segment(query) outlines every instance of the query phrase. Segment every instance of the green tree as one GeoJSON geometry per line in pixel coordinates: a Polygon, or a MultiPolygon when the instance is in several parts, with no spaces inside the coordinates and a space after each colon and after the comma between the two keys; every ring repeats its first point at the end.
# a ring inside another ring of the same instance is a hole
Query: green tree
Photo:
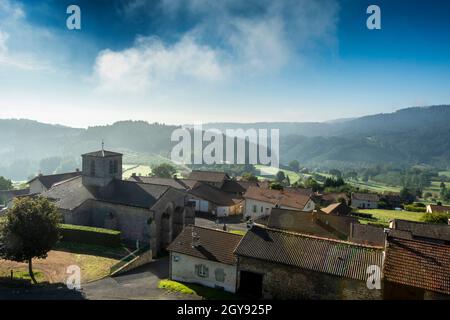
{"type": "Polygon", "coordinates": [[[298,160],[292,160],[289,164],[290,169],[296,172],[298,172],[300,168],[300,164],[298,160]]]}
{"type": "Polygon", "coordinates": [[[249,172],[246,172],[242,174],[242,178],[244,181],[253,182],[258,182],[258,178],[256,176],[249,172]]]}
{"type": "Polygon", "coordinates": [[[0,176],[0,190],[8,190],[13,189],[13,186],[11,180],[7,179],[2,176],[0,176]]]}
{"type": "Polygon", "coordinates": [[[35,198],[25,197],[14,200],[12,208],[8,210],[5,221],[3,223],[0,230],[0,256],[1,258],[18,262],[27,262],[30,276],[34,284],[37,283],[34,277],[32,266],[32,258],[46,258],[47,254],[59,239],[59,234],[58,227],[61,217],[55,205],[51,203],[48,199],[41,197],[35,198]]]}
{"type": "Polygon", "coordinates": [[[270,189],[275,190],[283,190],[283,187],[281,183],[277,182],[272,182],[269,187],[270,189]]]}
{"type": "Polygon", "coordinates": [[[275,177],[277,182],[282,182],[284,181],[286,177],[284,171],[279,171],[276,173],[276,177],[275,177]]]}
{"type": "Polygon", "coordinates": [[[407,188],[405,187],[403,188],[402,188],[399,195],[402,202],[402,203],[406,204],[410,204],[414,202],[416,198],[415,194],[407,188]]]}
{"type": "Polygon", "coordinates": [[[151,175],[155,177],[166,178],[172,178],[176,172],[176,168],[172,165],[168,163],[163,163],[159,165],[152,168],[152,173],[151,175]]]}

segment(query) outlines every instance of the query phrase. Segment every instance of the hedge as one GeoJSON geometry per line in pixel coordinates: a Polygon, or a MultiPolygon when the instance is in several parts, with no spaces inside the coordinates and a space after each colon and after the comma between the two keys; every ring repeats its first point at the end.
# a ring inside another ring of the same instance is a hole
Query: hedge
{"type": "Polygon", "coordinates": [[[64,224],[60,224],[60,230],[62,237],[62,241],[72,242],[76,242],[89,244],[112,247],[116,247],[121,245],[121,232],[114,230],[99,228],[84,226],[64,224]]]}

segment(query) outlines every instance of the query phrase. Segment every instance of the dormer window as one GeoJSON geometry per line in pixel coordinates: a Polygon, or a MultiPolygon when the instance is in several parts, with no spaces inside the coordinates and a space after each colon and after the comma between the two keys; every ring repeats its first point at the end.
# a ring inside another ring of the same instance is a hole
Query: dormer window
{"type": "Polygon", "coordinates": [[[95,176],[96,175],[96,171],[95,160],[91,160],[90,165],[90,174],[91,176],[95,176]]]}

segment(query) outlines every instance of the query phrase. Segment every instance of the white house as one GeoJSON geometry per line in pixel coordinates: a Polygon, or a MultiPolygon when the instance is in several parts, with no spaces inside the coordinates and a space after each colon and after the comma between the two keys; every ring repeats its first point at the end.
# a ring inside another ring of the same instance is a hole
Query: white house
{"type": "Polygon", "coordinates": [[[170,253],[170,266],[169,275],[171,280],[183,282],[194,283],[213,288],[221,289],[232,293],[236,292],[237,286],[237,264],[236,259],[233,253],[243,236],[219,230],[195,226],[187,226],[170,245],[167,249],[170,253]]]}
{"type": "Polygon", "coordinates": [[[315,210],[315,204],[309,195],[293,191],[287,191],[267,189],[251,186],[244,195],[245,203],[245,217],[254,219],[259,217],[268,215],[271,213],[271,209],[275,207],[283,209],[297,210],[309,212],[315,210]]]}

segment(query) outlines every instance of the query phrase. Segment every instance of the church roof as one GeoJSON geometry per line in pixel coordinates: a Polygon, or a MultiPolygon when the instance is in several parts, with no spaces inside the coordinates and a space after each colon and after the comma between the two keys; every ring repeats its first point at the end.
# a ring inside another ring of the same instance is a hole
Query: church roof
{"type": "Polygon", "coordinates": [[[77,177],[68,180],[54,186],[42,195],[56,201],[56,205],[61,209],[72,210],[77,208],[85,202],[89,200],[101,201],[129,206],[145,208],[149,209],[171,188],[167,186],[139,183],[129,181],[117,180],[111,181],[107,186],[103,187],[85,186],[82,182],[82,177],[77,177]]]}
{"type": "Polygon", "coordinates": [[[81,156],[85,157],[83,156],[100,157],[109,157],[118,156],[122,156],[122,154],[120,153],[104,150],[98,150],[100,151],[89,152],[91,153],[86,153],[81,156]]]}

